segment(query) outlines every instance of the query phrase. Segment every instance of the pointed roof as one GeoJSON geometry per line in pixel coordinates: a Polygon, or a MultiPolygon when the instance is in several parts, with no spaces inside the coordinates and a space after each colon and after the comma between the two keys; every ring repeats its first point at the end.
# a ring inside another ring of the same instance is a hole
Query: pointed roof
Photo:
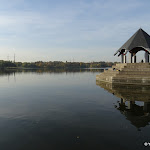
{"type": "Polygon", "coordinates": [[[118,50],[117,51],[114,55],[115,55],[119,52],[124,49],[128,51],[127,52],[133,49],[133,48],[140,47],[144,48],[145,49],[150,53],[150,35],[147,34],[144,30],[140,28],[126,43],[118,50]]]}

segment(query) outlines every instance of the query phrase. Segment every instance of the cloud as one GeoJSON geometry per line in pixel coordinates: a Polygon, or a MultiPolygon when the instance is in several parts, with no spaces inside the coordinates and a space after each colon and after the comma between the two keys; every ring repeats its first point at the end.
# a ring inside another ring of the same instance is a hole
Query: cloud
{"type": "Polygon", "coordinates": [[[79,60],[80,56],[87,51],[87,54],[84,54],[87,60],[91,60],[91,53],[87,50],[92,49],[90,50],[95,49],[94,54],[92,59],[97,59],[97,55],[101,55],[111,59],[107,54],[113,54],[114,50],[118,49],[139,27],[141,27],[150,34],[149,23],[148,19],[150,16],[149,9],[145,9],[140,11],[142,7],[147,8],[149,3],[147,0],[145,3],[139,0],[128,1],[113,0],[87,0],[89,1],[82,0],[72,1],[64,0],[63,2],[58,0],[54,2],[55,1],[48,1],[46,0],[44,4],[43,1],[15,0],[13,2],[9,0],[2,0],[0,8],[0,43],[1,41],[0,50],[9,47],[10,49],[13,47],[19,52],[27,56],[27,53],[24,53],[24,51],[32,51],[33,57],[36,52],[38,58],[44,50],[44,52],[54,56],[53,58],[57,59],[68,59],[73,54],[79,60]],[[103,53],[103,49],[108,49],[109,52],[103,53]],[[55,48],[56,52],[53,52],[55,48]]]}

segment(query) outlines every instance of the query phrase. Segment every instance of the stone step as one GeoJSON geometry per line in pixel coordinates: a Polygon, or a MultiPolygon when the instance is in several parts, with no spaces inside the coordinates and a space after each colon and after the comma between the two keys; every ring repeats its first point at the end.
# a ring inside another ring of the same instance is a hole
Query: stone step
{"type": "Polygon", "coordinates": [[[117,64],[112,66],[112,68],[110,68],[102,73],[96,76],[96,80],[98,81],[102,81],[118,83],[131,84],[143,84],[150,85],[150,64],[148,63],[134,63],[136,64],[130,63],[126,63],[128,64],[117,64]]]}
{"type": "Polygon", "coordinates": [[[148,63],[127,63],[127,65],[123,68],[144,68],[142,67],[146,68],[144,67],[149,68],[150,68],[150,64],[148,63]]]}
{"type": "Polygon", "coordinates": [[[145,77],[141,78],[143,77],[138,77],[140,78],[136,77],[132,78],[134,77],[126,77],[124,78],[120,77],[122,78],[116,77],[115,76],[112,80],[113,83],[117,83],[128,84],[137,84],[146,85],[150,85],[150,77],[146,77],[148,78],[145,77]]]}
{"type": "Polygon", "coordinates": [[[142,66],[136,67],[129,67],[127,66],[122,69],[130,69],[128,70],[135,69],[150,69],[150,66],[148,67],[149,66],[145,67],[147,66],[141,67],[142,66]]]}
{"type": "Polygon", "coordinates": [[[125,68],[121,71],[128,71],[126,72],[131,71],[142,71],[140,72],[145,71],[150,71],[150,68],[125,68]]]}
{"type": "Polygon", "coordinates": [[[118,74],[120,75],[112,76],[115,77],[119,78],[119,77],[123,78],[126,77],[124,78],[133,77],[131,78],[139,77],[137,78],[142,77],[140,78],[146,77],[150,78],[150,75],[149,74],[145,75],[146,74],[142,74],[134,75],[136,74],[132,75],[122,75],[118,74]]]}
{"type": "MultiPolygon", "coordinates": [[[[127,63],[126,62],[127,66],[139,66],[139,65],[143,66],[150,65],[150,63],[127,63]]],[[[118,65],[119,65],[119,64],[118,63],[118,65]]]]}
{"type": "Polygon", "coordinates": [[[117,74],[122,75],[143,75],[141,74],[148,75],[146,74],[150,75],[150,71],[135,71],[131,70],[133,71],[121,71],[117,74]]]}
{"type": "Polygon", "coordinates": [[[115,77],[117,75],[113,74],[115,75],[109,75],[105,74],[107,75],[101,74],[103,75],[99,75],[100,78],[105,77],[103,78],[108,77],[115,77]]]}
{"type": "Polygon", "coordinates": [[[96,79],[96,80],[107,81],[108,82],[112,82],[112,78],[114,77],[110,76],[98,76],[97,74],[96,79]]]}
{"type": "MultiPolygon", "coordinates": [[[[114,70],[121,70],[128,64],[115,64],[117,65],[113,65],[111,69],[114,70]]],[[[109,69],[110,69],[110,68],[109,67],[109,69]]]]}
{"type": "Polygon", "coordinates": [[[116,70],[112,71],[114,70],[106,70],[108,71],[104,71],[103,74],[110,74],[110,73],[114,74],[118,74],[120,72],[116,70]]]}

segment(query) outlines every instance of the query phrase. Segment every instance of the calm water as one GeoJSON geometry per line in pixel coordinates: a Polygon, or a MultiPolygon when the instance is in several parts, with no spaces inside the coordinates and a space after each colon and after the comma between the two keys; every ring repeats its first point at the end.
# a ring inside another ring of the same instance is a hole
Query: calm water
{"type": "Polygon", "coordinates": [[[150,147],[144,147],[143,142],[150,142],[150,128],[149,124],[150,120],[149,113],[149,102],[149,96],[144,98],[145,102],[138,100],[140,102],[134,102],[134,97],[136,100],[136,95],[141,95],[141,92],[145,93],[150,89],[144,88],[141,89],[137,88],[137,92],[133,92],[135,97],[128,95],[128,97],[132,99],[131,103],[124,101],[123,93],[125,97],[127,91],[119,90],[120,89],[125,89],[131,91],[135,91],[134,88],[114,87],[108,85],[96,83],[96,75],[100,72],[94,71],[88,71],[70,72],[49,71],[45,72],[39,71],[34,72],[30,71],[22,72],[0,72],[0,150],[79,150],[108,150],[112,149],[117,150],[149,149],[150,147]]]}

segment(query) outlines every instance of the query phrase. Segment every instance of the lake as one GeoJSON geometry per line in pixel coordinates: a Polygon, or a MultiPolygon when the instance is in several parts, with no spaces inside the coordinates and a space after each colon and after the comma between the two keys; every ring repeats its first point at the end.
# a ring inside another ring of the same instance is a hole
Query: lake
{"type": "Polygon", "coordinates": [[[96,75],[102,71],[94,69],[94,70],[61,71],[57,70],[48,71],[36,70],[12,71],[1,71],[0,74],[0,150],[108,150],[131,150],[135,149],[140,150],[149,148],[149,146],[144,146],[144,142],[150,142],[150,125],[149,127],[150,118],[149,111],[150,113],[149,104],[150,97],[148,91],[150,91],[149,87],[113,86],[108,84],[96,82],[96,75]]]}

